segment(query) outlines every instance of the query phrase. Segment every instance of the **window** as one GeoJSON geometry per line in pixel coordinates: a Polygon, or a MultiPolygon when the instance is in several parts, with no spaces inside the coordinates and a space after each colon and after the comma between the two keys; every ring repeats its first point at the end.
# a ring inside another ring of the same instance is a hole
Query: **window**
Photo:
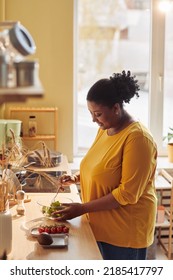
{"type": "Polygon", "coordinates": [[[166,13],[165,22],[165,40],[164,61],[164,78],[163,82],[164,86],[164,94],[163,98],[164,102],[163,113],[163,135],[166,135],[168,131],[169,127],[173,127],[173,112],[172,108],[173,104],[173,28],[172,30],[173,23],[173,19],[171,11],[173,11],[173,3],[171,3],[170,11],[166,13]]]}
{"type": "Polygon", "coordinates": [[[146,125],[152,132],[155,138],[161,153],[165,153],[163,142],[163,135],[167,132],[167,128],[171,125],[169,121],[173,114],[170,109],[172,96],[170,90],[172,81],[173,63],[171,63],[173,56],[172,46],[173,42],[171,11],[165,14],[158,9],[159,0],[146,1],[134,0],[76,0],[77,15],[76,28],[76,39],[77,43],[76,50],[76,55],[77,59],[76,66],[76,103],[77,111],[76,120],[77,124],[76,128],[77,140],[76,154],[84,154],[92,143],[95,137],[98,127],[92,120],[87,108],[86,101],[87,92],[94,82],[103,77],[109,77],[112,73],[130,70],[135,75],[139,82],[140,88],[140,98],[131,100],[130,104],[126,104],[126,109],[133,115],[146,125]]]}

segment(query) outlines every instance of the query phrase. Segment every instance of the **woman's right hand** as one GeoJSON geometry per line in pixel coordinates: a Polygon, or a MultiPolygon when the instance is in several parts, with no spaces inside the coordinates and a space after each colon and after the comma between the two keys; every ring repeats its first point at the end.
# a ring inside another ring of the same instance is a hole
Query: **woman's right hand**
{"type": "Polygon", "coordinates": [[[60,178],[60,182],[62,185],[63,186],[69,186],[69,185],[77,183],[79,180],[78,175],[62,175],[60,178]]]}

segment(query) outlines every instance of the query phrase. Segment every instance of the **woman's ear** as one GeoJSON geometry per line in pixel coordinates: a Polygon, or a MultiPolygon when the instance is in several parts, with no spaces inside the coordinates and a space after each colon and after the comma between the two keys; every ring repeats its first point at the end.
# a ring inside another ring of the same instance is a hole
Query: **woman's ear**
{"type": "Polygon", "coordinates": [[[115,114],[118,115],[120,111],[120,107],[119,103],[115,103],[113,107],[115,114]]]}

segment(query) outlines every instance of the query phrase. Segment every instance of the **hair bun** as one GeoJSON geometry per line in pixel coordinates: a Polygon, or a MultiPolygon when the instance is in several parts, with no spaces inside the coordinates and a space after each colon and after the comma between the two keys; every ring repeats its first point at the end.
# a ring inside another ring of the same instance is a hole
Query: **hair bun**
{"type": "Polygon", "coordinates": [[[128,104],[132,97],[136,96],[139,97],[138,91],[140,89],[138,84],[138,80],[135,80],[136,75],[132,76],[130,71],[128,69],[127,74],[125,70],[123,70],[122,73],[113,73],[111,77],[110,75],[110,79],[114,85],[117,93],[119,96],[119,100],[128,104]]]}

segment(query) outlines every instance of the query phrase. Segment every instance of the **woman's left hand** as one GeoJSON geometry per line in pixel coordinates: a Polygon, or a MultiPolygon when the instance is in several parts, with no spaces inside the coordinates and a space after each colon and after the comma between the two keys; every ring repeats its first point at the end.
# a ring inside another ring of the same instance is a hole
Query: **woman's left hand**
{"type": "Polygon", "coordinates": [[[61,210],[59,210],[51,214],[54,214],[52,215],[56,214],[60,214],[61,216],[56,218],[58,221],[65,220],[69,220],[82,215],[85,214],[83,204],[79,203],[64,203],[61,205],[66,206],[61,210]]]}

